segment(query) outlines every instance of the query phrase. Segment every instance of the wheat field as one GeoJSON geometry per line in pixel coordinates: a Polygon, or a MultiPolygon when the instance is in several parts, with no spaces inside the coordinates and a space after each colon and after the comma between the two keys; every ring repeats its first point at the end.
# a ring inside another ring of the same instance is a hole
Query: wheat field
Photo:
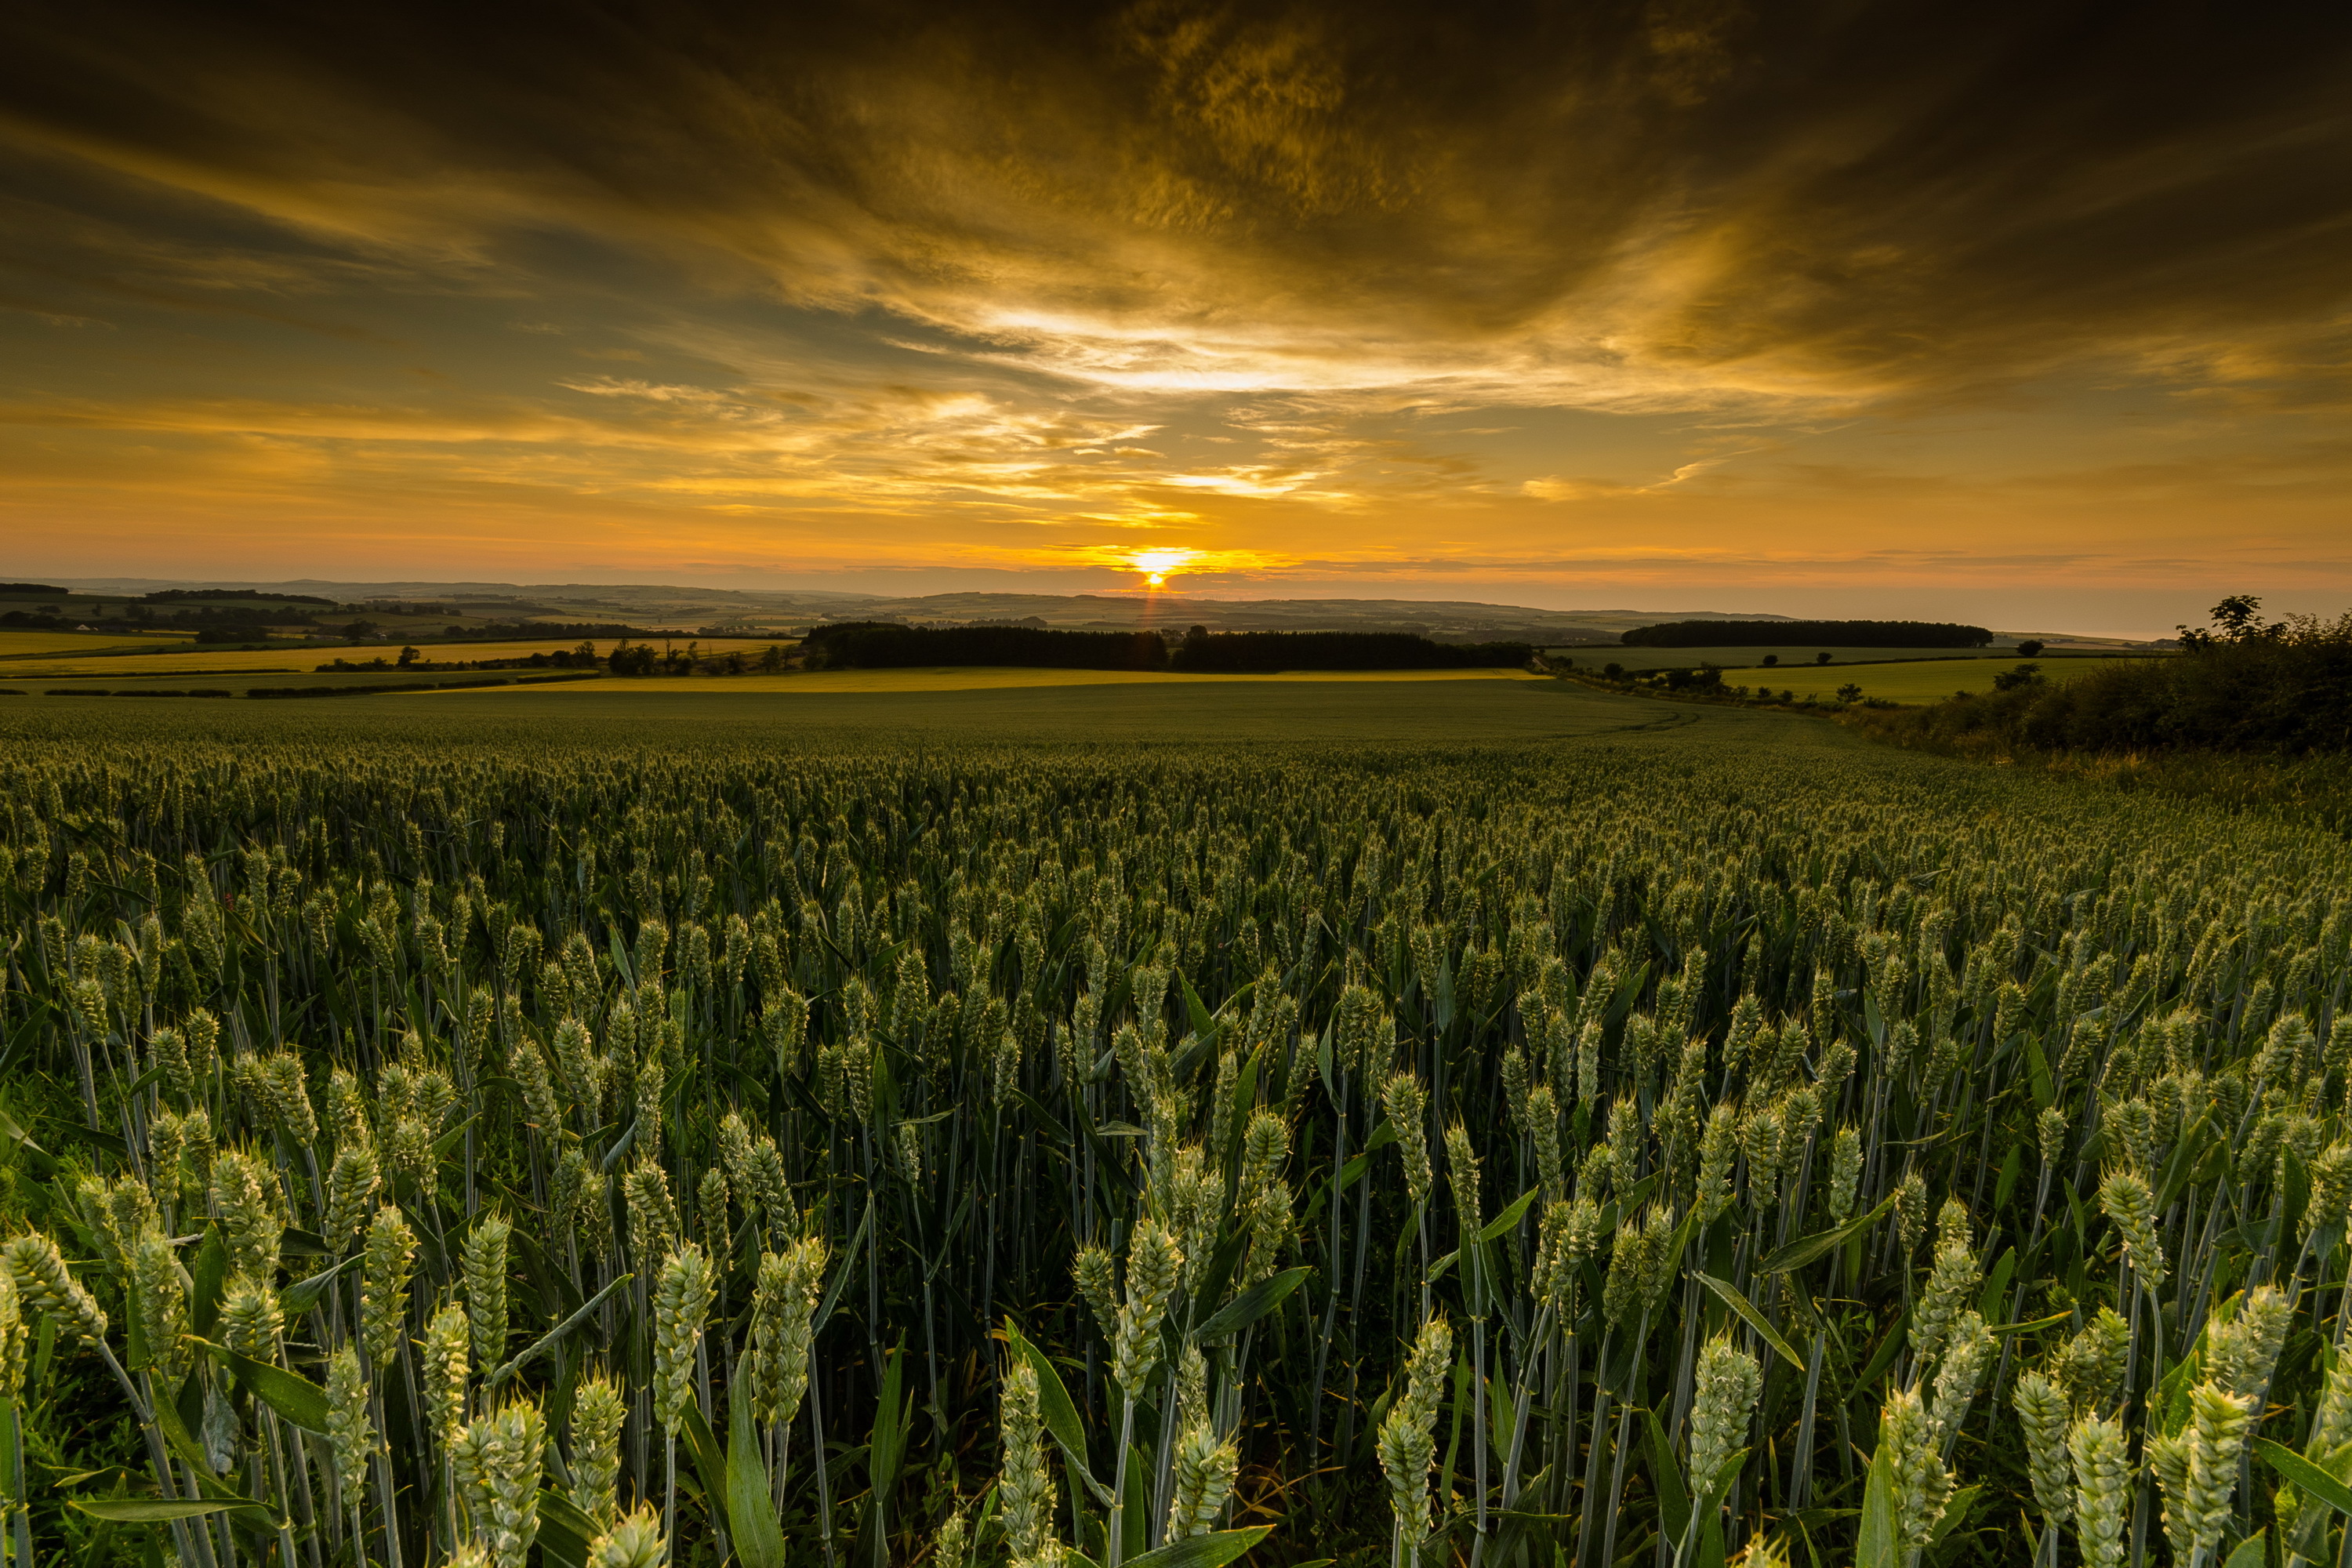
{"type": "Polygon", "coordinates": [[[709,726],[657,735],[551,694],[535,713],[417,699],[380,714],[164,720],[63,707],[2,718],[0,1100],[0,1531],[16,1563],[583,1564],[1591,1565],[2336,1563],[2352,1495],[2352,1366],[2342,1360],[2352,1064],[2332,1031],[2352,975],[2352,854],[2300,824],[1817,741],[1822,725],[1744,712],[1665,732],[1521,744],[930,743],[709,726]]]}

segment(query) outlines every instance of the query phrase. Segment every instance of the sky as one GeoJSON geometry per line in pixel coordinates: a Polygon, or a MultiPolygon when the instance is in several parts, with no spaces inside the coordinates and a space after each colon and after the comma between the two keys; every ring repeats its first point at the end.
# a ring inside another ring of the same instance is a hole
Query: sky
{"type": "Polygon", "coordinates": [[[1342,595],[1944,616],[2157,636],[2230,591],[2315,611],[2352,599],[2352,11],[2321,6],[1654,0],[1640,4],[834,4],[138,7],[101,3],[9,8],[0,42],[0,574],[695,583],[743,586],[1100,591],[1161,574],[1191,594],[1342,595]]]}

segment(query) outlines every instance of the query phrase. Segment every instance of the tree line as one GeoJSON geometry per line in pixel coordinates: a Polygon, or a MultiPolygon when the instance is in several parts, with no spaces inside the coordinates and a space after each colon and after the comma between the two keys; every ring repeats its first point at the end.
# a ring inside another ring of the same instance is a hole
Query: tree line
{"type": "Polygon", "coordinates": [[[1991,643],[1994,635],[1988,628],[1957,624],[1899,620],[1790,620],[1751,621],[1686,620],[1631,628],[1621,635],[1624,646],[1662,647],[1837,646],[1897,647],[1982,647],[1991,643]]]}
{"type": "Polygon", "coordinates": [[[886,623],[847,623],[813,627],[803,646],[809,668],[895,668],[962,665],[1205,673],[1267,673],[1286,670],[1408,669],[1509,668],[1528,663],[1535,650],[1526,642],[1447,644],[1406,633],[1252,631],[1218,634],[1196,626],[1173,643],[1158,633],[1053,630],[1008,626],[921,628],[886,623]]]}

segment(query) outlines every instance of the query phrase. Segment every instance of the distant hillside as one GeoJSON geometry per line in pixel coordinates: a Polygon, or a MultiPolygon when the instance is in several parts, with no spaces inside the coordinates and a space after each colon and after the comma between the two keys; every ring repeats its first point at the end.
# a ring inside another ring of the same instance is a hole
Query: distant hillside
{"type": "Polygon", "coordinates": [[[1612,608],[1563,611],[1482,602],[1363,598],[1234,599],[1127,594],[1061,595],[971,592],[896,596],[812,590],[724,590],[683,585],[397,582],[361,583],[317,580],[274,583],[112,578],[74,580],[76,593],[123,596],[172,589],[262,590],[329,597],[346,605],[434,605],[452,623],[535,620],[692,629],[706,635],[798,632],[824,622],[884,620],[927,627],[1018,624],[1055,630],[1177,631],[1197,625],[1213,631],[1337,631],[1399,633],[1454,643],[1520,641],[1546,647],[1613,644],[1624,629],[1669,618],[1696,621],[1778,619],[1704,610],[1649,611],[1612,608]]]}
{"type": "MultiPolygon", "coordinates": [[[[206,580],[111,576],[15,587],[40,590],[54,604],[61,589],[71,592],[70,616],[100,619],[156,591],[249,591],[330,599],[404,637],[499,637],[528,625],[620,626],[654,635],[761,637],[796,635],[827,622],[885,620],[922,627],[1024,624],[1043,629],[1180,632],[1196,624],[1213,631],[1367,631],[1423,636],[1441,642],[1524,641],[1542,647],[1615,646],[1628,630],[1670,623],[1702,623],[1710,646],[1796,646],[1817,634],[1792,631],[1794,617],[1752,612],[1601,607],[1559,610],[1487,602],[1382,598],[1210,598],[1171,593],[1054,594],[971,592],[891,595],[814,588],[738,590],[677,584],[520,584],[473,581],[206,580]],[[1772,635],[1734,635],[1740,626],[1780,627],[1772,635]]],[[[2118,639],[2040,630],[2030,635],[2052,647],[2120,646],[2118,639]]],[[[1995,641],[2018,641],[2028,634],[2004,631],[1995,641]]]]}

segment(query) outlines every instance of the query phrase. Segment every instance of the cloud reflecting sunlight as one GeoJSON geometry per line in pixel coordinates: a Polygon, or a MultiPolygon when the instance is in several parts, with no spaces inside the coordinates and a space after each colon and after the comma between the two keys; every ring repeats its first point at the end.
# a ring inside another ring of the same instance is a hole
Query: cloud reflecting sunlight
{"type": "Polygon", "coordinates": [[[0,513],[12,572],[659,580],[686,569],[750,585],[914,573],[1113,586],[1181,574],[1189,592],[1482,595],[1544,604],[1912,605],[2031,582],[2083,596],[2205,595],[2212,583],[2329,601],[2352,588],[2352,19],[2016,5],[1958,13],[1706,0],[1563,8],[1140,3],[465,11],[18,10],[0,29],[0,513]]]}

